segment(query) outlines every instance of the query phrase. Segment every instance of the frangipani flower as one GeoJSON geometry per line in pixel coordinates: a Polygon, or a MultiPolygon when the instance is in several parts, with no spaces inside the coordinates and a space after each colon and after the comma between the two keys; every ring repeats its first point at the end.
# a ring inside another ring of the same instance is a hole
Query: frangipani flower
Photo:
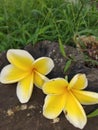
{"type": "Polygon", "coordinates": [[[54,64],[51,58],[45,57],[37,58],[39,59],[35,60],[34,59],[27,51],[18,49],[9,49],[7,53],[7,58],[8,60],[11,64],[8,65],[3,68],[0,75],[0,81],[5,84],[18,82],[17,87],[17,96],[19,99],[21,103],[26,103],[30,99],[33,89],[33,85],[34,83],[37,87],[41,88],[44,82],[48,80],[48,78],[44,76],[46,75],[53,69],[54,65],[54,64]]]}
{"type": "Polygon", "coordinates": [[[47,94],[43,108],[43,114],[46,118],[51,119],[53,119],[60,115],[61,112],[63,111],[67,119],[71,123],[76,127],[80,128],[81,130],[84,127],[87,121],[87,118],[83,108],[81,104],[85,105],[94,104],[98,103],[98,94],[94,92],[91,92],[83,90],[85,88],[86,88],[88,83],[85,74],[78,74],[74,76],[70,82],[69,84],[65,79],[61,78],[57,78],[49,80],[43,85],[43,91],[46,95],[47,94]]]}

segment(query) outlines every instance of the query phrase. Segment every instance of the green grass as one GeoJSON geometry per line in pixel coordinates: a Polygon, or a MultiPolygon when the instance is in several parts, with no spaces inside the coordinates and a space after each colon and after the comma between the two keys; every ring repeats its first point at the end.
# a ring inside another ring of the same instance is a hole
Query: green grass
{"type": "Polygon", "coordinates": [[[90,0],[79,0],[79,2],[75,4],[71,2],[68,2],[68,0],[0,0],[0,51],[6,50],[10,48],[18,48],[23,47],[28,44],[30,43],[34,44],[38,42],[43,40],[58,41],[58,39],[61,39],[62,43],[65,44],[70,44],[74,47],[74,42],[73,40],[75,35],[94,35],[98,38],[98,7],[97,9],[96,5],[98,2],[98,0],[93,1],[95,2],[90,2],[90,0]]]}

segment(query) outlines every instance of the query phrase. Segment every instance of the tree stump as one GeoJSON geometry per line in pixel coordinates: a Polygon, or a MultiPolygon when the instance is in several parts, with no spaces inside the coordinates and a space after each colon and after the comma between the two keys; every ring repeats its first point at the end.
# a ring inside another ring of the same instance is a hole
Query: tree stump
{"type": "MultiPolygon", "coordinates": [[[[45,95],[43,94],[41,90],[34,86],[34,90],[31,98],[29,102],[25,104],[21,104],[18,100],[17,96],[16,95],[16,84],[8,84],[10,85],[0,83],[0,130],[51,130],[78,130],[78,128],[76,128],[69,123],[66,119],[63,113],[56,119],[54,120],[50,120],[45,118],[42,114],[42,109],[45,95]]],[[[38,43],[34,46],[30,45],[26,46],[24,49],[28,51],[35,59],[42,56],[46,56],[50,57],[54,60],[55,66],[53,70],[47,77],[51,78],[60,77],[66,77],[64,76],[68,74],[69,80],[77,73],[85,73],[87,76],[89,83],[87,90],[98,92],[98,69],[94,68],[89,68],[85,66],[83,59],[83,55],[75,48],[67,46],[64,47],[66,52],[67,56],[72,56],[75,58],[75,62],[70,66],[69,70],[65,73],[64,72],[64,68],[66,64],[67,60],[65,57],[63,57],[61,53],[59,48],[59,44],[55,42],[45,41],[38,43]]],[[[93,130],[98,130],[98,117],[94,117],[96,118],[89,118],[87,123],[84,129],[82,130],[90,130],[95,129],[93,130]]],[[[7,66],[8,62],[6,58],[6,52],[5,52],[0,55],[0,71],[6,64],[7,66]]],[[[91,106],[84,106],[84,108],[87,114],[91,112],[98,107],[98,105],[93,105],[91,106]]]]}

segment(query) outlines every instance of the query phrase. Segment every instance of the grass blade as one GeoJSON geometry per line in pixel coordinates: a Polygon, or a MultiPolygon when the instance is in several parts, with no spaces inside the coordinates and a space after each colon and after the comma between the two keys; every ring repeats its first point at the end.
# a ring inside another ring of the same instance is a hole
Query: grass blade
{"type": "Polygon", "coordinates": [[[60,38],[59,39],[59,45],[61,53],[65,58],[66,56],[66,55],[65,51],[64,46],[60,38]]]}
{"type": "Polygon", "coordinates": [[[98,109],[97,109],[88,115],[86,116],[89,118],[93,117],[98,116],[98,109]]]}
{"type": "Polygon", "coordinates": [[[70,67],[72,62],[72,61],[73,60],[69,59],[66,64],[64,68],[64,72],[66,73],[70,67]]]}

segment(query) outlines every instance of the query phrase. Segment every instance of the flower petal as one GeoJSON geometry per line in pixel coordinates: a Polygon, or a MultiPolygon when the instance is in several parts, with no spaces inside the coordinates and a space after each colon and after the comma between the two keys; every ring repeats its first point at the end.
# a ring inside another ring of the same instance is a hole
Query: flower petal
{"type": "Polygon", "coordinates": [[[68,97],[66,102],[64,112],[66,117],[69,121],[70,123],[74,125],[74,126],[79,128],[82,129],[85,125],[87,121],[87,119],[84,111],[83,108],[76,98],[73,96],[71,92],[66,93],[68,94],[67,97],[68,97]]]}
{"type": "Polygon", "coordinates": [[[43,86],[43,92],[46,94],[63,94],[64,93],[66,88],[68,85],[68,83],[65,79],[61,78],[54,78],[56,79],[52,79],[46,82],[43,86]]]}
{"type": "Polygon", "coordinates": [[[98,93],[86,91],[73,90],[73,93],[77,99],[78,99],[81,104],[86,105],[94,104],[98,103],[98,93]]]}
{"type": "Polygon", "coordinates": [[[87,87],[88,83],[87,79],[85,74],[78,74],[74,76],[70,82],[68,87],[70,88],[68,89],[72,88],[79,89],[83,89],[87,87]]]}
{"type": "Polygon", "coordinates": [[[43,84],[47,81],[50,80],[45,76],[36,71],[34,73],[34,83],[37,87],[42,88],[43,84]]]}
{"type": "Polygon", "coordinates": [[[0,82],[3,83],[14,83],[22,79],[28,75],[28,72],[23,71],[10,64],[6,66],[2,69],[0,76],[0,82]]]}
{"type": "Polygon", "coordinates": [[[9,51],[8,49],[7,55],[7,59],[8,59],[10,63],[23,70],[27,70],[31,68],[32,66],[32,64],[34,61],[33,57],[26,51],[25,50],[15,49],[10,49],[9,51]]]}
{"type": "Polygon", "coordinates": [[[43,107],[43,114],[46,118],[51,119],[53,119],[57,117],[58,115],[59,117],[59,115],[62,111],[64,107],[65,103],[65,96],[63,95],[48,95],[47,97],[46,95],[45,102],[45,103],[43,107]]]}
{"type": "Polygon", "coordinates": [[[38,59],[34,62],[34,66],[35,70],[44,75],[46,75],[53,69],[54,65],[53,60],[51,58],[47,57],[42,57],[38,59]]]}
{"type": "Polygon", "coordinates": [[[18,98],[21,103],[25,103],[28,102],[31,96],[33,89],[33,74],[32,74],[27,77],[23,79],[18,83],[17,88],[17,92],[16,90],[17,96],[18,98]]]}

